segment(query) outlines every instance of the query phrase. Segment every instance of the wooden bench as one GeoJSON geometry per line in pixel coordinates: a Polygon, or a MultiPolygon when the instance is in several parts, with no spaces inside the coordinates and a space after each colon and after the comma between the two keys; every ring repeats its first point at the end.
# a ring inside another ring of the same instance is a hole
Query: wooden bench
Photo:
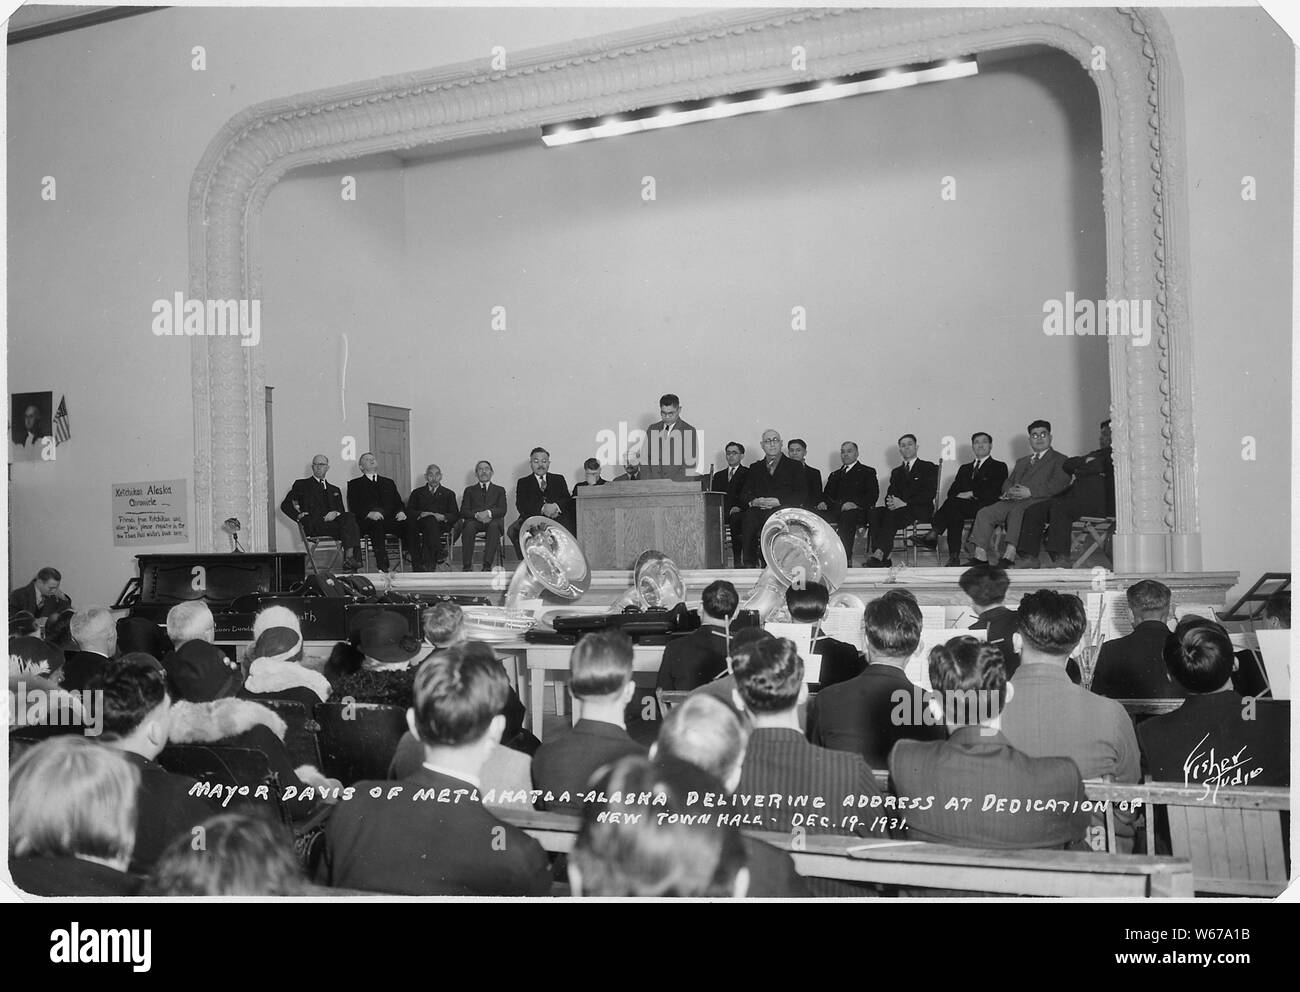
{"type": "MultiPolygon", "coordinates": [[[[1089,898],[1131,898],[1190,897],[1192,893],[1192,868],[1188,862],[1172,858],[1053,850],[993,851],[913,841],[896,841],[833,835],[809,835],[796,842],[786,833],[754,832],[750,835],[791,854],[800,875],[857,882],[995,893],[1010,896],[1043,896],[1089,898]]],[[[550,853],[571,852],[581,822],[577,816],[504,808],[493,813],[531,835],[550,853]]]]}
{"type": "MultiPolygon", "coordinates": [[[[1165,783],[1123,784],[1092,782],[1087,783],[1088,798],[1111,800],[1107,815],[1107,833],[1112,833],[1115,802],[1139,800],[1148,807],[1164,807],[1168,820],[1173,857],[1190,860],[1196,892],[1263,897],[1279,895],[1288,885],[1288,870],[1283,842],[1282,811],[1290,811],[1289,789],[1257,786],[1223,787],[1206,796],[1206,787],[1198,784],[1165,783]]],[[[1155,817],[1149,809],[1146,816],[1147,851],[1155,851],[1155,817]]]]}

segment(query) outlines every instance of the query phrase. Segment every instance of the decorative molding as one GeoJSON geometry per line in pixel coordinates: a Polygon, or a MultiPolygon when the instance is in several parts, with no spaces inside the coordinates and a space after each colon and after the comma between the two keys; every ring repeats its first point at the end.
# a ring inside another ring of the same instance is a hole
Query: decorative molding
{"type": "MultiPolygon", "coordinates": [[[[1118,514],[1115,553],[1117,569],[1144,572],[1199,569],[1187,266],[1188,253],[1181,79],[1170,33],[1159,12],[1146,8],[753,10],[713,14],[521,53],[499,72],[480,61],[359,83],[257,105],[233,117],[209,145],[190,186],[191,298],[261,298],[257,237],[261,211],[270,189],[291,169],[667,103],[1032,44],[1056,47],[1079,61],[1095,82],[1101,102],[1103,203],[1106,223],[1108,297],[1152,301],[1153,328],[1150,346],[1134,347],[1126,336],[1111,338],[1110,365],[1118,514]],[[791,70],[793,47],[805,50],[807,71],[791,70]],[[1105,50],[1105,70],[1090,68],[1097,48],[1105,50]]],[[[218,547],[221,521],[233,515],[249,523],[250,548],[266,547],[266,486],[262,356],[231,337],[198,337],[193,342],[196,522],[200,551],[218,547]]]]}

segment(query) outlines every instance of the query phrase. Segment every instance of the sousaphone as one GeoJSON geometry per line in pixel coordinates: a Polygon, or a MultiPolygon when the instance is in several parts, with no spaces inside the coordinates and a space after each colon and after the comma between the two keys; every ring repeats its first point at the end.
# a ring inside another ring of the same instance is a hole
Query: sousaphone
{"type": "Polygon", "coordinates": [[[618,613],[631,606],[639,610],[658,609],[670,610],[685,600],[685,584],[675,563],[660,551],[649,549],[640,555],[633,566],[633,585],[609,607],[608,613],[618,613]]]}
{"type": "Polygon", "coordinates": [[[847,572],[847,558],[842,542],[834,529],[816,513],[799,508],[786,508],[773,513],[764,524],[760,537],[761,552],[767,567],[739,609],[757,611],[761,620],[766,621],[785,603],[785,591],[793,584],[819,582],[832,592],[844,582],[847,572]]]}
{"type": "Polygon", "coordinates": [[[513,575],[506,593],[505,602],[506,609],[518,609],[520,601],[541,598],[545,603],[562,604],[577,600],[588,591],[591,580],[591,572],[585,557],[576,539],[566,528],[549,518],[540,515],[528,518],[522,525],[519,538],[523,559],[513,575]]]}

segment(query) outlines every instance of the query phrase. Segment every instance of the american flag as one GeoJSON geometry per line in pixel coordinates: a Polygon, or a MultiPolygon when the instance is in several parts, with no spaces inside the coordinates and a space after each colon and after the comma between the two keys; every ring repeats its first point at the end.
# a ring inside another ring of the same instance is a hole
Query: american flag
{"type": "Polygon", "coordinates": [[[71,439],[70,426],[66,402],[66,396],[60,398],[60,402],[54,418],[54,432],[56,444],[61,444],[71,439]]]}

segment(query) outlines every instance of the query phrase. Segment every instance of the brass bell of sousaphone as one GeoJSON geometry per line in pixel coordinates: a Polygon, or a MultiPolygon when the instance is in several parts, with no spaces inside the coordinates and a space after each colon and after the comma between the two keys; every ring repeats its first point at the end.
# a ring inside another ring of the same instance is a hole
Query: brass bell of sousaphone
{"type": "Polygon", "coordinates": [[[633,566],[633,585],[609,607],[608,613],[620,613],[629,605],[641,610],[652,609],[670,610],[685,600],[685,584],[675,563],[660,551],[648,550],[640,555],[633,566]]]}
{"type": "Polygon", "coordinates": [[[539,599],[552,604],[562,604],[579,599],[590,588],[591,572],[585,557],[576,539],[566,528],[549,518],[539,515],[526,519],[520,530],[520,543],[523,559],[513,575],[505,596],[505,608],[518,609],[521,600],[539,599]]]}
{"type": "Polygon", "coordinates": [[[786,589],[797,583],[819,582],[832,592],[844,581],[847,571],[847,558],[842,542],[834,529],[816,513],[798,508],[786,508],[773,513],[764,524],[760,537],[760,547],[767,567],[739,609],[757,611],[761,620],[766,621],[784,604],[786,589]]]}

